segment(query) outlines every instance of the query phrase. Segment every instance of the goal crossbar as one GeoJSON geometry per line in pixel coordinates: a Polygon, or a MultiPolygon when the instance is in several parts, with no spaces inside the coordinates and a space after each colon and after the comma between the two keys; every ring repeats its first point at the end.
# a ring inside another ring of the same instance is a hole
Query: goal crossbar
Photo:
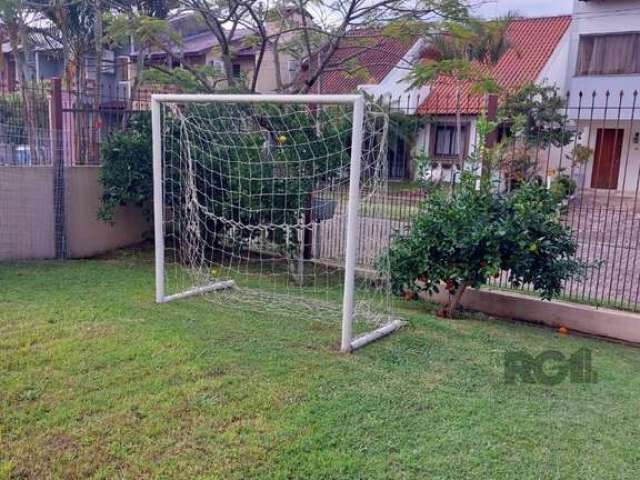
{"type": "Polygon", "coordinates": [[[354,104],[358,102],[364,102],[364,98],[360,95],[318,95],[308,94],[300,95],[260,94],[153,94],[151,97],[151,103],[182,102],[199,103],[214,102],[251,103],[259,102],[264,103],[282,103],[305,104],[354,104]]]}
{"type": "Polygon", "coordinates": [[[234,288],[234,281],[226,281],[193,288],[187,291],[167,296],[164,290],[165,264],[163,186],[161,104],[174,102],[187,103],[204,103],[209,102],[238,103],[319,104],[327,105],[334,104],[353,105],[353,117],[350,152],[349,193],[347,208],[347,227],[344,275],[344,287],[342,309],[341,352],[350,352],[399,329],[405,322],[395,320],[354,340],[352,328],[354,309],[354,298],[357,246],[359,231],[360,184],[365,98],[361,95],[330,95],[228,94],[152,94],[151,99],[152,133],[153,143],[153,177],[156,303],[163,303],[192,296],[219,289],[234,288]]]}

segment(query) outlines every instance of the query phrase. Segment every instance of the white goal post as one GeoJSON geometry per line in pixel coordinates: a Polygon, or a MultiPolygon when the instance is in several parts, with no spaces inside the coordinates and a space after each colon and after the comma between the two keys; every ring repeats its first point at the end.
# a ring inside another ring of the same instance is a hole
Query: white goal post
{"type": "Polygon", "coordinates": [[[361,159],[363,148],[363,130],[366,103],[364,97],[359,95],[316,95],[196,94],[154,94],[151,98],[151,108],[153,151],[153,180],[155,259],[155,299],[157,303],[163,303],[200,294],[234,288],[234,280],[223,280],[197,286],[175,293],[167,295],[165,289],[165,183],[163,165],[163,118],[160,110],[164,104],[202,104],[211,103],[235,105],[243,104],[342,105],[352,108],[352,122],[348,187],[348,197],[346,209],[346,244],[344,252],[344,278],[342,304],[342,330],[340,346],[341,352],[350,352],[397,330],[405,324],[400,319],[392,319],[380,327],[353,339],[354,295],[356,277],[360,200],[361,159]]]}

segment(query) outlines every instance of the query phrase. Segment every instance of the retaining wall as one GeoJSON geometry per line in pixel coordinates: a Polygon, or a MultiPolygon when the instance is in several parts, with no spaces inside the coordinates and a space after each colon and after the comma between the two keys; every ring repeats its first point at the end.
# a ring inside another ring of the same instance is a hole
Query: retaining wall
{"type": "MultiPolygon", "coordinates": [[[[463,295],[461,301],[463,307],[472,310],[478,311],[494,316],[543,324],[552,327],[564,326],[570,330],[627,342],[640,344],[640,315],[634,313],[560,301],[544,301],[538,298],[517,293],[488,289],[467,289],[463,295]]],[[[442,304],[447,303],[449,294],[442,288],[440,293],[427,298],[442,304]]]]}

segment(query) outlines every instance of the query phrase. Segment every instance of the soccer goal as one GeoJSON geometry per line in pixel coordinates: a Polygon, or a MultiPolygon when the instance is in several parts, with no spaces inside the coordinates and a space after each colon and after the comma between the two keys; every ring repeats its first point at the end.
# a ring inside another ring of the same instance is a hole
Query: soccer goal
{"type": "Polygon", "coordinates": [[[384,254],[394,230],[392,215],[388,214],[388,193],[387,142],[389,117],[383,108],[357,95],[216,95],[162,94],[152,96],[156,301],[162,303],[197,295],[232,308],[245,309],[268,319],[286,315],[342,324],[341,351],[350,352],[398,329],[405,323],[392,314],[389,273],[384,254]]]}

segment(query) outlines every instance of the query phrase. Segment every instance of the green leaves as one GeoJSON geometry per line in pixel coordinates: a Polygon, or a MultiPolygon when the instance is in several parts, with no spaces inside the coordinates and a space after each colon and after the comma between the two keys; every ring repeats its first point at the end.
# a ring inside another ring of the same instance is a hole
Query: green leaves
{"type": "Polygon", "coordinates": [[[448,77],[458,82],[470,82],[473,93],[497,93],[500,89],[498,83],[491,77],[490,66],[496,64],[502,55],[507,51],[510,46],[506,36],[506,32],[511,16],[500,19],[488,21],[463,15],[452,20],[443,22],[428,39],[437,59],[426,63],[418,63],[409,76],[413,87],[419,86],[433,81],[440,76],[448,77]]]}
{"type": "Polygon", "coordinates": [[[122,205],[134,205],[142,207],[146,217],[150,219],[151,213],[152,185],[152,162],[150,117],[148,113],[140,113],[132,116],[125,131],[116,131],[110,135],[102,146],[102,153],[103,165],[100,175],[100,180],[103,190],[101,205],[98,214],[98,218],[106,222],[111,222],[118,207],[122,205]]]}
{"type": "Polygon", "coordinates": [[[582,276],[590,265],[574,258],[578,248],[570,229],[560,222],[557,200],[550,191],[535,183],[526,183],[508,195],[494,194],[485,183],[476,189],[474,176],[465,175],[461,184],[452,191],[435,191],[428,197],[408,232],[398,237],[391,245],[382,263],[391,265],[392,288],[397,293],[426,291],[430,293],[436,292],[442,283],[452,294],[467,286],[480,287],[501,272],[508,272],[508,281],[514,288],[528,283],[546,299],[559,295],[564,281],[582,276]]]}
{"type": "Polygon", "coordinates": [[[546,148],[550,144],[556,146],[565,146],[572,142],[575,136],[575,130],[569,127],[568,119],[565,112],[566,106],[566,99],[560,95],[555,87],[546,85],[528,84],[505,96],[498,111],[498,119],[506,125],[510,126],[515,138],[521,139],[529,146],[540,148],[546,148]]]}
{"type": "Polygon", "coordinates": [[[579,279],[585,274],[587,269],[597,265],[586,263],[574,257],[577,251],[577,245],[570,228],[561,223],[559,213],[558,200],[551,191],[535,183],[526,183],[505,198],[505,214],[502,222],[507,232],[506,240],[501,247],[501,254],[503,258],[503,270],[509,270],[509,282],[515,286],[529,283],[545,299],[550,299],[561,293],[563,282],[570,279],[579,279]],[[526,244],[526,249],[521,248],[526,244]]]}
{"type": "MultiPolygon", "coordinates": [[[[345,145],[350,145],[351,118],[339,109],[322,109],[313,116],[293,105],[234,105],[213,103],[185,105],[182,113],[186,126],[169,114],[163,125],[164,140],[175,147],[165,151],[168,180],[172,187],[165,192],[167,203],[175,206],[183,205],[187,198],[186,189],[191,187],[186,181],[184,159],[189,148],[193,179],[200,203],[215,217],[232,219],[248,227],[236,233],[239,243],[257,232],[249,226],[265,223],[295,225],[301,212],[308,208],[307,202],[315,185],[348,175],[350,154],[345,145]]],[[[152,160],[150,119],[148,113],[132,115],[127,130],[112,133],[103,146],[103,167],[100,179],[103,189],[102,203],[97,216],[109,223],[119,205],[138,205],[150,218],[152,197],[152,160]]],[[[230,226],[215,220],[202,223],[202,235],[221,234],[230,226]]],[[[274,243],[284,243],[284,238],[273,238],[274,243]]]]}
{"type": "Polygon", "coordinates": [[[182,37],[178,31],[172,28],[169,22],[164,19],[160,19],[144,15],[119,14],[111,12],[104,13],[105,27],[105,39],[116,44],[125,44],[132,36],[138,48],[170,48],[182,45],[182,37]]]}

